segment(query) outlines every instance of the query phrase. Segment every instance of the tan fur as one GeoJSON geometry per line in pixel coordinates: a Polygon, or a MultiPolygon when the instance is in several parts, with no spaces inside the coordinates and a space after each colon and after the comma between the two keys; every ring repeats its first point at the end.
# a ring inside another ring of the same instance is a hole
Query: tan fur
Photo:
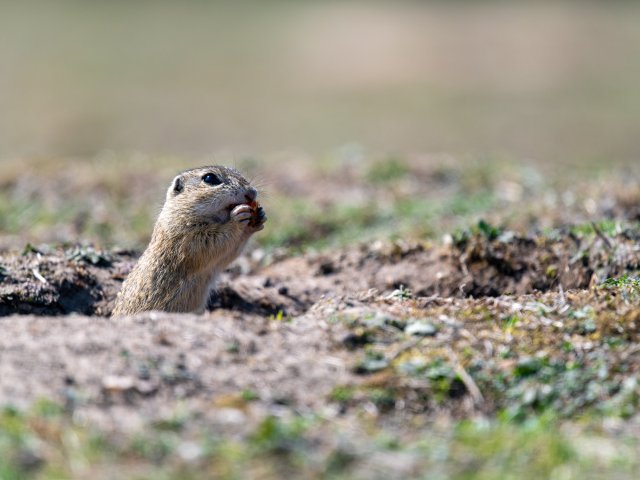
{"type": "Polygon", "coordinates": [[[218,166],[207,166],[183,172],[174,179],[168,190],[165,203],[155,225],[149,245],[124,283],[115,303],[112,315],[119,316],[152,310],[179,312],[203,311],[208,300],[211,287],[219,273],[240,254],[247,241],[253,233],[262,229],[265,218],[263,213],[258,222],[253,221],[254,226],[249,225],[250,210],[248,204],[258,193],[237,170],[218,166]],[[213,186],[203,182],[203,176],[210,172],[224,183],[213,186]]]}

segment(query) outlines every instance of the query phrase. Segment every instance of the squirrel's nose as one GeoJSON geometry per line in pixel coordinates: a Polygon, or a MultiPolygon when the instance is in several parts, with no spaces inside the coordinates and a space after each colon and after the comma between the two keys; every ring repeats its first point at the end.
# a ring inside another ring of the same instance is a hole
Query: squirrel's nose
{"type": "Polygon", "coordinates": [[[257,196],[257,191],[255,188],[251,187],[246,191],[245,198],[250,202],[256,201],[255,200],[257,196]]]}

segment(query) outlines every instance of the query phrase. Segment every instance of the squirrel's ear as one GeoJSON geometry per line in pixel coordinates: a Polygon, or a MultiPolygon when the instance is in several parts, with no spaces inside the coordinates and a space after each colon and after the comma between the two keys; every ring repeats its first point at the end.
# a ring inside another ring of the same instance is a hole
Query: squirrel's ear
{"type": "Polygon", "coordinates": [[[180,193],[184,190],[184,181],[182,177],[181,176],[177,176],[174,180],[172,186],[172,192],[176,195],[180,193]]]}

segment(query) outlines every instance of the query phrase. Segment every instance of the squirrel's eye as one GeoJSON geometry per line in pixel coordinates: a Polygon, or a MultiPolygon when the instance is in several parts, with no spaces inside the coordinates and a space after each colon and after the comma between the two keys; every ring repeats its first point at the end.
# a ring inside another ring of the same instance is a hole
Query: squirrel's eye
{"type": "Polygon", "coordinates": [[[216,175],[211,173],[206,173],[202,178],[202,180],[206,183],[210,185],[218,185],[222,183],[222,181],[216,175]]]}

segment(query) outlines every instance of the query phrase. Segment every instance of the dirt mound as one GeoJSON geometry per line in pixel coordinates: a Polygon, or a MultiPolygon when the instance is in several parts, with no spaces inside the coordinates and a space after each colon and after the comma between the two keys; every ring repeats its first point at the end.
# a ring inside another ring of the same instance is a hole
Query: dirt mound
{"type": "MultiPolygon", "coordinates": [[[[493,231],[485,226],[483,232],[461,236],[446,245],[435,246],[418,243],[377,243],[325,253],[312,253],[275,260],[266,265],[249,264],[244,274],[232,270],[225,275],[210,303],[210,309],[224,309],[264,315],[283,316],[300,315],[322,298],[357,294],[372,289],[385,292],[402,289],[423,297],[493,297],[508,294],[525,294],[560,289],[581,289],[609,278],[640,270],[640,231],[628,230],[607,236],[595,226],[592,234],[579,236],[569,230],[551,235],[527,237],[510,232],[493,231]]],[[[5,255],[0,258],[2,273],[0,280],[0,315],[19,313],[42,315],[59,315],[73,312],[106,316],[123,280],[134,264],[134,258],[125,252],[108,253],[76,248],[46,252],[30,251],[23,255],[5,255]]]]}
{"type": "Polygon", "coordinates": [[[312,254],[287,258],[258,269],[251,275],[239,276],[224,284],[223,291],[227,301],[216,304],[225,308],[240,309],[241,301],[235,304],[229,300],[240,298],[248,299],[255,311],[281,311],[285,314],[299,314],[322,298],[356,294],[371,289],[386,292],[403,289],[422,297],[494,297],[507,294],[526,294],[560,289],[581,289],[609,278],[640,270],[640,231],[626,231],[610,237],[601,234],[579,237],[570,233],[558,233],[553,236],[525,237],[509,232],[477,234],[458,239],[447,246],[433,246],[400,242],[390,243],[377,243],[330,253],[312,254]]]}

